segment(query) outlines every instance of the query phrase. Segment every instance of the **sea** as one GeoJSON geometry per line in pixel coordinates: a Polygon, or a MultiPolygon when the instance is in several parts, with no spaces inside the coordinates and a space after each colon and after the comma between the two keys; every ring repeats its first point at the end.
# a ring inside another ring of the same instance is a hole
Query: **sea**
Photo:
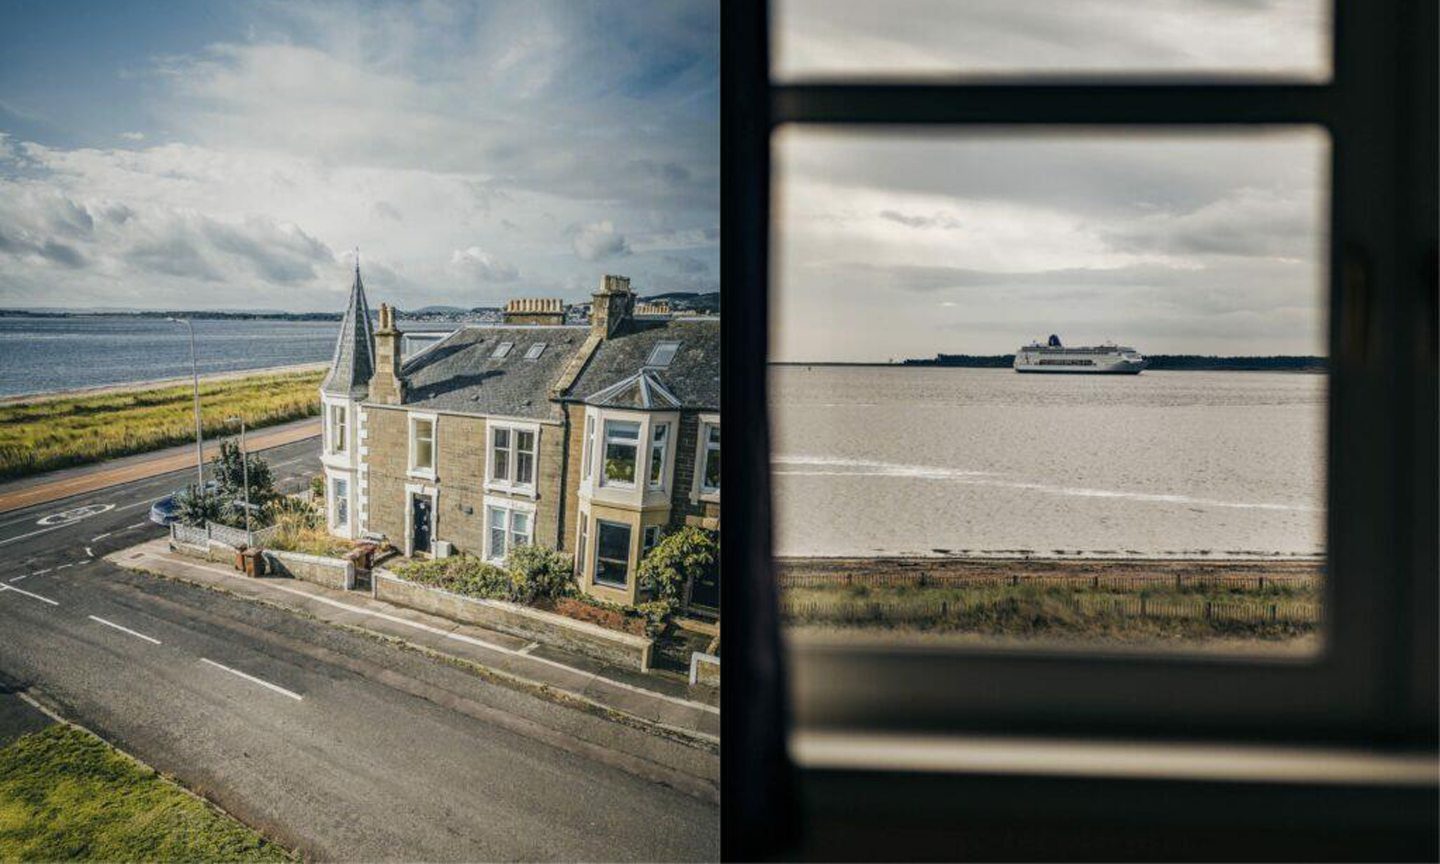
{"type": "Polygon", "coordinates": [[[998,556],[1306,558],[1324,551],[1326,375],[1300,373],[1147,371],[1137,376],[1020,375],[1008,369],[805,366],[771,366],[770,383],[776,553],[793,556],[998,556]]]}
{"type": "MultiPolygon", "coordinates": [[[[0,317],[0,398],[87,388],[186,377],[192,373],[188,327],[162,319],[115,315],[91,316],[46,317],[30,316],[0,317]]],[[[334,350],[339,321],[237,320],[195,320],[196,364],[200,375],[330,361],[334,350]]],[[[417,329],[451,329],[442,325],[426,324],[417,329]]]]}

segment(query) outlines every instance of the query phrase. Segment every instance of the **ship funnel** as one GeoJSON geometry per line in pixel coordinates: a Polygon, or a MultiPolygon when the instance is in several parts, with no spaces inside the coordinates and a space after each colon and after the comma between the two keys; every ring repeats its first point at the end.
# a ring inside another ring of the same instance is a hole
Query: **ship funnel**
{"type": "Polygon", "coordinates": [[[1055,334],[1050,334],[1048,341],[1048,346],[1057,348],[1062,346],[1060,338],[1055,334]]]}

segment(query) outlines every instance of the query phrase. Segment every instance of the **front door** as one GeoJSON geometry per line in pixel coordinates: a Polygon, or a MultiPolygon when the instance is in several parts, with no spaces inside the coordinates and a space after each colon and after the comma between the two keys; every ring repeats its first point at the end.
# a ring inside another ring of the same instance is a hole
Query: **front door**
{"type": "Polygon", "coordinates": [[[412,512],[412,553],[430,553],[433,527],[432,501],[428,496],[413,493],[411,502],[412,512]]]}

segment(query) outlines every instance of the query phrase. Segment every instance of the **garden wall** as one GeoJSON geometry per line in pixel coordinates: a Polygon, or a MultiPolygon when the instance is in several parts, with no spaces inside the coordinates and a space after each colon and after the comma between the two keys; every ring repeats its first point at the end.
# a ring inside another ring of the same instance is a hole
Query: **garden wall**
{"type": "Polygon", "coordinates": [[[292,577],[338,590],[348,590],[353,587],[355,578],[354,563],[348,560],[311,555],[301,553],[265,550],[264,554],[269,572],[292,577]]]}
{"type": "Polygon", "coordinates": [[[373,595],[384,601],[467,623],[474,624],[594,658],[622,667],[648,671],[653,642],[647,637],[620,632],[552,613],[502,601],[467,597],[405,580],[388,571],[377,569],[372,572],[373,595]]]}
{"type": "Polygon", "coordinates": [[[169,546],[172,551],[190,557],[217,563],[222,563],[234,569],[236,562],[236,556],[240,553],[237,548],[215,540],[209,540],[204,543],[183,542],[171,539],[169,546]]]}

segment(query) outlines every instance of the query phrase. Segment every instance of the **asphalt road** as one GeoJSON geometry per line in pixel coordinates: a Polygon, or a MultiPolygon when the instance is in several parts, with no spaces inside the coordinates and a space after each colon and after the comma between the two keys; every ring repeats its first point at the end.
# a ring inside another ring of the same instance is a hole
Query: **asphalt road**
{"type": "MultiPolygon", "coordinates": [[[[9,683],[27,687],[69,717],[206,795],[249,824],[314,858],[358,860],[678,860],[719,858],[719,810],[711,799],[657,782],[686,772],[703,773],[709,754],[508,688],[397,646],[205,589],[129,572],[99,560],[100,556],[164,532],[145,521],[149,502],[183,484],[190,475],[182,472],[6,515],[0,524],[0,673],[9,683]],[[104,507],[78,519],[40,524],[54,513],[104,507]]],[[[298,485],[316,464],[314,439],[266,452],[278,476],[298,485]]]]}

